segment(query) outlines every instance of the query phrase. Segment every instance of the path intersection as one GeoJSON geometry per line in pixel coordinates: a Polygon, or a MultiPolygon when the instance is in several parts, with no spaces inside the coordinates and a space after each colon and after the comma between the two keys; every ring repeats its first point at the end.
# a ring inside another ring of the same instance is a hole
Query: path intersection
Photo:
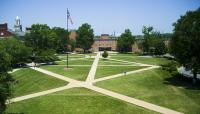
{"type": "MultiPolygon", "coordinates": [[[[46,70],[36,67],[31,67],[31,69],[35,70],[56,78],[69,82],[70,83],[65,86],[64,86],[48,90],[31,94],[14,98],[10,99],[7,103],[11,103],[25,100],[49,94],[56,92],[61,91],[72,88],[79,87],[83,87],[100,93],[114,98],[119,99],[138,106],[161,113],[166,114],[181,114],[181,113],[171,109],[163,107],[150,103],[140,100],[121,94],[105,89],[95,86],[94,83],[101,81],[107,80],[119,77],[124,76],[124,73],[108,76],[96,79],[95,78],[96,71],[98,66],[108,66],[112,67],[117,66],[145,66],[147,67],[142,69],[126,72],[127,75],[130,74],[141,72],[147,70],[156,69],[154,68],[159,68],[159,66],[146,64],[139,63],[126,61],[116,59],[112,59],[108,58],[108,60],[112,60],[119,63],[120,62],[124,64],[120,65],[98,65],[99,61],[101,58],[100,52],[93,58],[95,58],[92,65],[87,77],[86,81],[79,81],[62,75],[46,70]],[[127,63],[131,63],[132,64],[127,64],[127,63]]],[[[88,65],[72,65],[75,66],[90,66],[88,65]]],[[[57,66],[65,66],[63,65],[54,65],[57,66]]],[[[61,60],[64,61],[66,60],[61,60]]]]}

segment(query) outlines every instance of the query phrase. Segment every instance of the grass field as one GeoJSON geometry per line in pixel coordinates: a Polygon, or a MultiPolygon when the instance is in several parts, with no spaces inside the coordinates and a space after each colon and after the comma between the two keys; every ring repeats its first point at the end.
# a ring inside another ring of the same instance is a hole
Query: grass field
{"type": "Polygon", "coordinates": [[[15,103],[12,104],[8,106],[7,113],[14,113],[35,114],[47,114],[45,113],[52,114],[133,114],[137,112],[141,114],[151,114],[156,113],[151,111],[125,102],[109,97],[103,95],[83,88],[76,88],[68,90],[67,90],[47,95],[48,96],[43,96],[15,103]]]}
{"type": "MultiPolygon", "coordinates": [[[[195,87],[191,85],[191,82],[184,78],[179,76],[173,76],[169,73],[160,69],[153,69],[151,70],[145,71],[120,77],[99,82],[95,84],[100,87],[135,98],[139,99],[158,105],[182,112],[188,114],[198,114],[200,107],[200,84],[195,87]]],[[[127,103],[123,101],[112,98],[83,88],[75,88],[30,99],[23,101],[13,103],[8,106],[7,113],[42,114],[50,113],[51,114],[132,114],[136,113],[143,114],[149,113],[150,114],[155,113],[155,112],[127,103]]],[[[17,81],[16,85],[14,87],[14,96],[19,96],[41,91],[45,90],[66,85],[68,83],[61,80],[56,79],[47,75],[28,68],[23,69],[13,73],[12,74],[17,81]]],[[[83,57],[83,55],[75,54],[70,57],[69,66],[73,69],[65,70],[65,69],[66,61],[59,62],[59,65],[46,65],[39,67],[59,74],[81,81],[85,81],[90,70],[94,59],[92,58],[87,58],[79,59],[83,57]],[[70,66],[71,65],[90,65],[88,66],[70,66]],[[72,60],[74,59],[78,59],[80,60],[72,60]]],[[[108,76],[135,70],[146,68],[145,66],[116,66],[119,65],[136,65],[136,64],[120,62],[112,60],[108,60],[100,59],[95,77],[96,79],[108,76]],[[114,66],[100,66],[102,65],[116,65],[114,66]]],[[[164,58],[145,57],[137,56],[134,54],[110,54],[111,59],[116,59],[133,62],[137,62],[146,64],[159,65],[165,64],[171,61],[164,58]]],[[[60,55],[58,56],[66,57],[66,55],[60,55]]]]}
{"type": "MultiPolygon", "coordinates": [[[[72,65],[92,65],[94,59],[92,58],[82,58],[84,59],[73,60],[69,60],[68,62],[69,66],[72,65]]],[[[60,61],[55,63],[58,63],[56,64],[62,65],[66,65],[67,63],[67,61],[60,61]]]]}
{"type": "Polygon", "coordinates": [[[165,58],[153,57],[146,57],[136,56],[132,54],[121,54],[117,55],[119,54],[111,56],[112,59],[117,59],[126,61],[135,62],[141,63],[145,64],[158,65],[166,64],[170,62],[171,61],[165,58]]]}
{"type": "Polygon", "coordinates": [[[13,97],[20,96],[33,93],[42,91],[54,88],[61,86],[63,86],[67,84],[67,82],[63,81],[53,77],[47,75],[34,70],[28,68],[24,68],[24,69],[19,70],[11,74],[16,81],[16,82],[13,87],[14,92],[13,97]]]}
{"type": "Polygon", "coordinates": [[[99,78],[100,78],[113,75],[126,72],[140,69],[145,68],[147,67],[143,66],[122,66],[124,67],[118,66],[98,66],[95,77],[96,79],[99,78]]]}
{"type": "Polygon", "coordinates": [[[113,60],[105,59],[100,59],[98,65],[133,65],[135,63],[130,63],[117,61],[113,60]]]}
{"type": "MultiPolygon", "coordinates": [[[[85,58],[86,56],[89,57],[97,55],[95,53],[91,53],[89,54],[70,54],[68,55],[69,59],[74,58],[72,59],[77,58],[85,58]]],[[[62,60],[66,60],[67,58],[67,54],[58,54],[57,56],[62,60]]]]}
{"type": "Polygon", "coordinates": [[[84,67],[86,66],[82,67],[76,67],[78,66],[73,67],[69,67],[72,69],[66,70],[65,69],[66,66],[59,66],[53,65],[51,66],[41,66],[41,68],[54,72],[58,74],[60,74],[74,79],[82,81],[86,80],[88,74],[91,67],[90,66],[84,67]]]}
{"type": "Polygon", "coordinates": [[[110,90],[136,98],[155,104],[170,108],[175,110],[189,114],[197,114],[199,113],[200,105],[200,87],[194,88],[190,85],[191,83],[192,82],[187,82],[179,77],[175,77],[171,76],[168,72],[158,69],[154,70],[151,70],[142,72],[135,74],[130,75],[123,77],[113,79],[100,82],[99,81],[96,85],[110,90]]]}

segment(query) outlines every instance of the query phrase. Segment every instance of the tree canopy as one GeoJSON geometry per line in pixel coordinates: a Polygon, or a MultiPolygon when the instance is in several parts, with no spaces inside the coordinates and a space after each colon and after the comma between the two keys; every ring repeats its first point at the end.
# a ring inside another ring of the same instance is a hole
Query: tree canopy
{"type": "Polygon", "coordinates": [[[171,49],[172,53],[177,59],[181,64],[187,68],[192,70],[193,72],[194,77],[193,82],[195,83],[197,78],[197,74],[200,69],[200,8],[195,11],[188,11],[185,15],[180,17],[174,25],[174,31],[173,36],[171,42],[171,49]]]}
{"type": "Polygon", "coordinates": [[[32,59],[36,62],[49,62],[49,60],[57,60],[56,56],[54,55],[57,47],[58,36],[55,32],[50,29],[50,27],[45,24],[34,24],[31,26],[31,30],[29,34],[28,32],[25,37],[25,42],[27,46],[31,47],[32,51],[32,59]],[[52,52],[50,53],[45,53],[47,52],[52,52]],[[53,58],[55,59],[52,59],[53,58]]]}
{"type": "Polygon", "coordinates": [[[90,49],[94,42],[94,35],[93,30],[89,24],[85,23],[86,24],[83,24],[78,28],[77,33],[77,41],[76,43],[77,47],[82,48],[83,48],[84,52],[85,52],[85,51],[90,49]]]}
{"type": "Polygon", "coordinates": [[[143,31],[144,36],[144,40],[142,46],[143,44],[143,50],[145,53],[159,55],[165,54],[167,50],[165,45],[163,37],[160,33],[161,32],[154,31],[152,26],[148,27],[144,26],[142,31],[143,31]]]}
{"type": "Polygon", "coordinates": [[[118,51],[123,52],[128,52],[132,51],[132,46],[135,40],[135,37],[134,37],[129,29],[126,29],[124,33],[120,34],[122,35],[117,39],[117,45],[118,51]]]}

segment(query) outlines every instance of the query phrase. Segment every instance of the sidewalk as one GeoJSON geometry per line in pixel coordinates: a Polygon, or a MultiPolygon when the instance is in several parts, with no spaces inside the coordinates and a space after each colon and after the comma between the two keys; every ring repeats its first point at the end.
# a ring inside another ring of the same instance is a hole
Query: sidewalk
{"type": "Polygon", "coordinates": [[[86,80],[87,83],[91,83],[92,85],[92,82],[94,79],[96,72],[96,71],[98,64],[100,56],[100,52],[98,53],[97,54],[91,68],[86,80]]]}

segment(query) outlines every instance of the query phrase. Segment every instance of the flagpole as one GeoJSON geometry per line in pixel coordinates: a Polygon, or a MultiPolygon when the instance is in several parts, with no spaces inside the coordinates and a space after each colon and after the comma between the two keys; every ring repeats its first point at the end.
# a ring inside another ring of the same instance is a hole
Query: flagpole
{"type": "MultiPolygon", "coordinates": [[[[68,29],[68,24],[69,16],[69,12],[67,8],[67,33],[68,37],[69,35],[68,32],[69,34],[68,29]]],[[[68,67],[68,46],[67,48],[67,69],[68,67]]]]}
{"type": "Polygon", "coordinates": [[[68,24],[69,16],[69,12],[67,8],[67,32],[68,30],[68,24]]]}

